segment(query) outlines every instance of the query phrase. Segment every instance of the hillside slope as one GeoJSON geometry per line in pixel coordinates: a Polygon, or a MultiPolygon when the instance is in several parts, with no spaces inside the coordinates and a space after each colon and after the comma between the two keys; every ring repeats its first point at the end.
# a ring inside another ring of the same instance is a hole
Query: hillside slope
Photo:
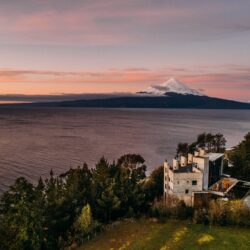
{"type": "Polygon", "coordinates": [[[168,249],[175,250],[179,249],[194,250],[202,249],[207,250],[215,250],[213,249],[222,250],[233,250],[235,249],[248,250],[250,245],[250,229],[245,228],[225,227],[210,226],[191,224],[184,221],[169,221],[165,223],[157,223],[146,220],[140,220],[138,221],[132,221],[122,222],[109,230],[99,235],[94,239],[83,245],[79,250],[89,249],[90,250],[108,250],[112,249],[135,250],[166,250],[168,249]]]}
{"type": "Polygon", "coordinates": [[[22,105],[22,106],[55,107],[70,107],[109,108],[179,108],[210,109],[250,109],[250,104],[234,101],[216,98],[206,96],[190,95],[186,94],[186,95],[174,93],[168,93],[163,96],[151,96],[137,95],[125,97],[117,97],[98,99],[87,100],[65,101],[60,102],[40,103],[35,103],[22,105]]]}

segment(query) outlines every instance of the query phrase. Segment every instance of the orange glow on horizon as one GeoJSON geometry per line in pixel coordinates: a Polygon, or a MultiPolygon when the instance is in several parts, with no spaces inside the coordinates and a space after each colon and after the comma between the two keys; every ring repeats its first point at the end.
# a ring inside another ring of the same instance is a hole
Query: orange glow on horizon
{"type": "Polygon", "coordinates": [[[126,92],[130,92],[134,93],[142,90],[152,85],[160,84],[164,82],[173,75],[185,84],[194,89],[203,90],[205,94],[218,97],[230,99],[241,99],[241,97],[247,98],[248,92],[246,90],[248,86],[247,78],[246,74],[243,75],[235,70],[229,74],[227,73],[205,72],[198,74],[189,70],[177,69],[173,68],[161,69],[130,68],[126,69],[111,69],[103,71],[69,72],[54,71],[20,70],[0,69],[0,94],[16,94],[35,95],[62,94],[103,93],[126,92]],[[235,89],[236,83],[239,87],[235,89]]]}

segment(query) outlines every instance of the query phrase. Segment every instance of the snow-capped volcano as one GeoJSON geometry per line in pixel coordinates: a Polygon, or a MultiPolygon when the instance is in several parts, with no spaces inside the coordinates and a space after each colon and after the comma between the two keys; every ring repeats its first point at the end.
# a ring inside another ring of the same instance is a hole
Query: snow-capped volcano
{"type": "Polygon", "coordinates": [[[139,92],[143,94],[160,95],[166,95],[166,93],[171,93],[169,92],[185,95],[194,95],[203,96],[203,94],[197,90],[189,88],[188,86],[184,84],[173,78],[170,78],[169,80],[161,84],[151,86],[144,91],[139,92]]]}

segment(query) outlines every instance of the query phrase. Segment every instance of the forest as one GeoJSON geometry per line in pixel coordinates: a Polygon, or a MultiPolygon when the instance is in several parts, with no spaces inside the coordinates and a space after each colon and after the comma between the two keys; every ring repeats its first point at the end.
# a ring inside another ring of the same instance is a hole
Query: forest
{"type": "MultiPolygon", "coordinates": [[[[211,203],[210,210],[203,210],[195,211],[191,208],[186,207],[185,203],[179,202],[177,208],[171,209],[165,207],[161,200],[163,193],[163,167],[159,166],[148,175],[144,158],[137,154],[122,155],[118,160],[111,163],[103,157],[98,161],[94,167],[90,168],[86,163],[76,168],[72,168],[60,175],[55,175],[52,170],[46,179],[39,178],[37,184],[32,184],[23,177],[18,178],[1,197],[0,204],[0,249],[63,249],[73,244],[81,245],[84,241],[88,240],[104,230],[107,224],[123,218],[137,218],[141,216],[168,217],[179,219],[190,219],[198,223],[222,223],[240,224],[249,217],[249,213],[238,203],[234,203],[224,206],[215,201],[211,203]],[[235,214],[231,215],[232,206],[242,212],[241,217],[234,218],[235,214]]],[[[234,165],[227,169],[233,177],[249,180],[250,172],[250,133],[248,133],[242,142],[229,152],[226,164],[230,162],[234,165]]],[[[215,152],[224,152],[226,140],[222,134],[215,135],[203,133],[197,137],[197,141],[191,144],[180,143],[177,148],[177,154],[184,154],[199,147],[203,147],[215,152]]]]}

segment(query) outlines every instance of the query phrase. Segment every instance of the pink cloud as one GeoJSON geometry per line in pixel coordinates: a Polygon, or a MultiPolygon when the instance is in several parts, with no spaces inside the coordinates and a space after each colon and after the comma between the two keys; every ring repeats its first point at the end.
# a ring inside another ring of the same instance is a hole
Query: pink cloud
{"type": "Polygon", "coordinates": [[[56,92],[74,93],[115,92],[125,91],[134,92],[139,91],[149,86],[161,83],[174,76],[184,83],[195,89],[202,89],[205,94],[222,98],[241,100],[249,100],[250,94],[250,69],[247,74],[246,68],[239,66],[231,67],[229,72],[224,74],[211,72],[198,74],[190,69],[169,67],[160,69],[150,69],[137,67],[133,67],[125,69],[112,69],[100,71],[89,71],[69,72],[33,70],[22,70],[0,69],[0,81],[1,85],[0,92],[5,94],[12,93],[39,93],[40,90],[44,94],[56,92]],[[244,73],[241,72],[244,68],[244,73]]]}
{"type": "Polygon", "coordinates": [[[70,11],[59,11],[51,10],[49,11],[39,12],[23,15],[7,17],[7,16],[0,18],[0,31],[8,37],[10,36],[12,40],[15,39],[20,42],[44,43],[75,44],[73,43],[94,44],[121,44],[125,42],[129,42],[132,38],[121,32],[117,33],[109,26],[97,21],[98,13],[89,13],[85,11],[78,10],[70,11]]]}
{"type": "Polygon", "coordinates": [[[224,8],[215,8],[214,4],[210,5],[204,3],[202,6],[198,4],[186,4],[172,3],[172,1],[160,2],[133,0],[128,0],[124,1],[114,0],[105,1],[101,0],[91,1],[73,1],[69,3],[68,1],[26,1],[22,4],[26,6],[19,10],[10,4],[6,12],[4,8],[0,9],[0,35],[2,35],[9,41],[32,43],[61,44],[70,44],[74,43],[81,44],[99,44],[103,45],[136,43],[159,40],[165,42],[177,37],[181,36],[195,39],[203,36],[209,39],[227,32],[250,30],[250,28],[245,24],[247,20],[235,22],[226,22],[221,19],[221,12],[226,10],[231,11],[232,7],[238,11],[237,5],[223,5],[224,8]],[[202,11],[206,7],[206,12],[202,11]]]}

